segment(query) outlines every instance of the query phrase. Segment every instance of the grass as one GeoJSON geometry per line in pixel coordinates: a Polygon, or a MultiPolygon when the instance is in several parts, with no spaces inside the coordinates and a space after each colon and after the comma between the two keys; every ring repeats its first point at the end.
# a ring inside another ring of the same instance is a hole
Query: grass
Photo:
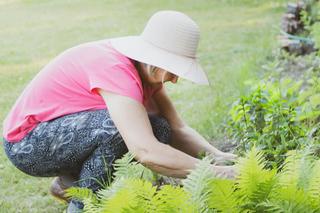
{"type": "MultiPolygon", "coordinates": [[[[169,92],[183,118],[192,126],[209,139],[219,139],[221,135],[219,128],[225,117],[231,103],[240,95],[246,93],[245,81],[256,77],[258,66],[270,53],[277,45],[275,40],[283,8],[281,1],[217,0],[198,1],[188,0],[178,2],[170,0],[152,1],[142,0],[120,1],[112,0],[96,0],[92,1],[76,0],[57,0],[53,1],[45,0],[0,0],[0,101],[0,121],[2,122],[12,105],[23,89],[36,73],[56,55],[65,49],[83,42],[112,37],[136,34],[140,33],[147,19],[157,10],[168,9],[179,10],[188,14],[199,24],[201,31],[201,38],[198,55],[212,83],[210,87],[198,86],[182,80],[176,86],[168,85],[169,92]]],[[[26,175],[14,168],[5,156],[3,149],[0,149],[0,212],[62,212],[66,207],[47,194],[50,178],[37,178],[26,175]]]]}

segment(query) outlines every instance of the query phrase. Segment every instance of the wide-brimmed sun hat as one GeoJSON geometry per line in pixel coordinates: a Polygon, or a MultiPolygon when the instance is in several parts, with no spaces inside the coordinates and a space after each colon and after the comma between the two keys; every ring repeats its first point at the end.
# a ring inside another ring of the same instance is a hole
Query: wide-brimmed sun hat
{"type": "Polygon", "coordinates": [[[183,78],[199,84],[209,84],[209,82],[206,74],[197,60],[196,55],[198,45],[200,37],[200,31],[198,25],[189,17],[181,12],[173,11],[159,11],[150,18],[141,35],[135,36],[129,36],[111,39],[111,43],[114,48],[121,53],[131,59],[161,68],[183,78]]]}

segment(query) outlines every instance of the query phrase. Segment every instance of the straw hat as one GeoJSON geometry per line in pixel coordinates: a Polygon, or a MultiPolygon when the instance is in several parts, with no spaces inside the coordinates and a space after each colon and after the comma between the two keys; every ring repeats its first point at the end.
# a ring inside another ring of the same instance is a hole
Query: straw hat
{"type": "Polygon", "coordinates": [[[145,27],[141,35],[137,36],[130,36],[111,39],[111,43],[115,49],[126,56],[135,60],[161,68],[175,74],[180,77],[194,82],[200,84],[209,84],[209,82],[206,74],[201,67],[196,58],[196,53],[200,36],[199,27],[193,20],[183,13],[175,11],[159,11],[152,16],[145,27]]]}

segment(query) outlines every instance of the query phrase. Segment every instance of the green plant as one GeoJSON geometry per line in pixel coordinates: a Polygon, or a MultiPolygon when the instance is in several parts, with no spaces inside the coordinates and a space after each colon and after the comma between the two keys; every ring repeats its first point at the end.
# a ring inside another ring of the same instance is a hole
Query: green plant
{"type": "Polygon", "coordinates": [[[151,174],[152,172],[139,163],[133,161],[133,155],[129,153],[122,158],[116,161],[114,165],[115,170],[114,175],[114,180],[112,184],[99,191],[95,196],[90,189],[72,188],[68,189],[67,194],[72,197],[83,201],[84,205],[84,212],[109,212],[111,213],[126,212],[199,212],[195,209],[205,208],[205,205],[195,205],[197,204],[201,204],[200,200],[205,198],[206,194],[203,193],[206,187],[202,184],[209,179],[208,165],[211,160],[205,158],[199,166],[197,170],[190,174],[190,180],[187,179],[185,183],[188,187],[185,190],[179,186],[166,185],[160,186],[154,186],[150,175],[144,176],[142,174],[151,174]],[[193,184],[192,180],[197,180],[196,185],[193,184]],[[208,172],[199,172],[204,169],[208,172]],[[196,196],[192,196],[191,193],[196,193],[196,196]]]}
{"type": "Polygon", "coordinates": [[[184,187],[182,188],[186,191],[191,195],[191,199],[189,200],[193,205],[195,208],[196,212],[200,212],[203,213],[208,212],[208,207],[209,197],[211,192],[210,187],[210,182],[214,177],[214,175],[211,168],[210,163],[213,160],[209,157],[206,157],[201,160],[201,162],[197,165],[196,169],[191,172],[186,179],[182,181],[184,187]]]}
{"type": "Polygon", "coordinates": [[[319,182],[319,165],[320,161],[314,159],[312,155],[310,155],[296,151],[291,151],[288,155],[282,171],[277,176],[278,180],[277,189],[269,196],[272,198],[263,204],[271,210],[275,212],[287,212],[288,210],[291,212],[320,212],[320,205],[318,197],[319,193],[319,185],[317,185],[319,182]]]}
{"type": "Polygon", "coordinates": [[[140,178],[149,181],[155,181],[155,175],[153,172],[134,160],[134,155],[130,153],[126,153],[121,159],[117,159],[114,164],[113,167],[114,165],[115,172],[113,173],[113,177],[114,179],[125,178],[140,178]]]}
{"type": "Polygon", "coordinates": [[[311,77],[307,82],[307,86],[306,84],[305,87],[300,93],[297,100],[299,105],[297,118],[309,127],[314,126],[318,121],[319,123],[320,111],[320,79],[316,76],[311,77]]]}
{"type": "Polygon", "coordinates": [[[281,170],[279,168],[270,170],[266,168],[266,163],[263,154],[254,147],[244,157],[239,159],[237,166],[239,174],[235,180],[225,180],[214,177],[210,171],[210,159],[205,158],[187,178],[184,182],[184,187],[178,187],[169,185],[165,185],[160,187],[153,186],[150,181],[137,178],[125,178],[117,177],[111,186],[101,190],[95,196],[90,190],[73,188],[68,190],[68,194],[80,199],[85,203],[85,207],[84,212],[94,212],[96,213],[107,212],[113,213],[118,212],[186,212],[194,213],[203,212],[275,212],[283,213],[298,212],[320,212],[320,160],[316,160],[309,152],[303,151],[293,151],[289,152],[281,170]],[[114,193],[105,193],[112,189],[114,193]]]}
{"type": "Polygon", "coordinates": [[[250,149],[254,146],[263,151],[268,161],[268,166],[280,166],[285,158],[286,151],[305,146],[302,144],[306,131],[297,120],[297,99],[302,82],[298,82],[296,83],[289,79],[284,79],[279,82],[262,82],[254,87],[249,95],[241,97],[237,102],[235,102],[230,112],[230,118],[228,122],[228,133],[239,142],[237,149],[240,154],[250,149]]]}
{"type": "Polygon", "coordinates": [[[245,158],[241,158],[238,164],[239,172],[239,176],[235,181],[223,180],[213,180],[212,196],[210,201],[211,207],[213,207],[221,212],[292,212],[320,212],[319,188],[320,174],[319,172],[320,160],[315,160],[309,153],[294,151],[290,152],[283,166],[282,170],[277,173],[275,169],[271,170],[266,169],[266,165],[262,153],[253,148],[250,152],[247,153],[245,158]],[[223,193],[216,194],[218,189],[223,193]]]}
{"type": "Polygon", "coordinates": [[[320,19],[320,6],[318,1],[316,0],[306,0],[305,3],[305,9],[300,12],[301,20],[303,24],[305,32],[305,34],[310,35],[312,35],[311,36],[316,48],[319,48],[320,42],[320,27],[319,23],[320,19]]]}
{"type": "Polygon", "coordinates": [[[315,43],[315,46],[318,50],[320,46],[320,23],[318,22],[317,22],[311,26],[310,29],[311,33],[310,33],[315,43]]]}

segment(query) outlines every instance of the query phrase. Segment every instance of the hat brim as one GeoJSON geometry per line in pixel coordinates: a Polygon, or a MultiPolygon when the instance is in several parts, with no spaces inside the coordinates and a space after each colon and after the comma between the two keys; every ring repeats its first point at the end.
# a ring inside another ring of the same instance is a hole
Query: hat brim
{"type": "Polygon", "coordinates": [[[161,68],[170,72],[178,76],[191,81],[199,84],[208,85],[209,83],[206,73],[203,70],[201,66],[196,59],[184,56],[178,55],[157,47],[145,41],[139,36],[129,36],[111,39],[110,38],[111,45],[118,51],[128,57],[135,60],[161,68]]]}

